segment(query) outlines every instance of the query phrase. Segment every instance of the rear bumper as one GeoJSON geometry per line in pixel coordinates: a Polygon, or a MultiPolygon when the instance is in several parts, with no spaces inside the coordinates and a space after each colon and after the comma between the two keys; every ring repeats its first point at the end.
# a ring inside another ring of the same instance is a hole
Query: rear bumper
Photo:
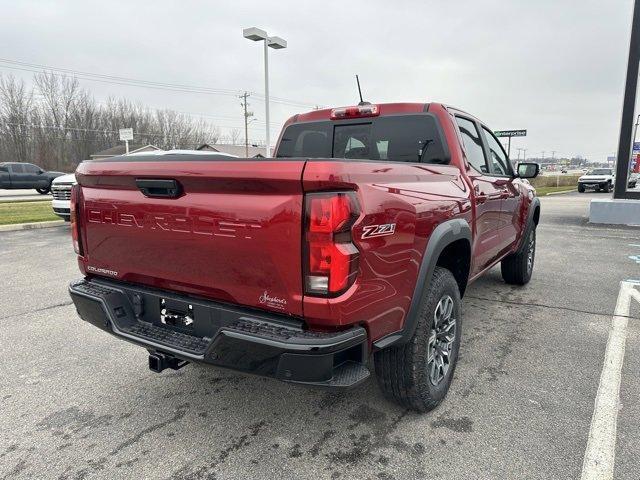
{"type": "Polygon", "coordinates": [[[302,321],[247,309],[233,307],[206,300],[120,282],[92,279],[84,279],[70,284],[69,292],[79,314],[82,319],[111,334],[146,348],[153,354],[159,353],[183,360],[199,362],[296,383],[330,387],[349,387],[357,385],[369,376],[366,331],[361,327],[354,327],[341,332],[321,333],[304,330],[302,321]],[[184,307],[194,319],[190,328],[172,326],[162,322],[160,312],[162,299],[177,308],[184,307]]]}

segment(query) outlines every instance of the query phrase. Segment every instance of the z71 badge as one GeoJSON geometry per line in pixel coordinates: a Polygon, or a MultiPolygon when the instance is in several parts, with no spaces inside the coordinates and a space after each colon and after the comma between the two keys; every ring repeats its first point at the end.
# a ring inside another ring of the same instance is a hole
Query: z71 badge
{"type": "Polygon", "coordinates": [[[392,224],[371,225],[363,227],[363,233],[361,237],[363,239],[391,235],[395,233],[396,223],[390,223],[392,224]]]}

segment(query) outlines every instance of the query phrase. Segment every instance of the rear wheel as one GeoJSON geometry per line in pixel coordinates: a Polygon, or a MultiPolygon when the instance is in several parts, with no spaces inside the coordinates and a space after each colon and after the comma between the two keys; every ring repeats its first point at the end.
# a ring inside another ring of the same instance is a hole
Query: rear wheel
{"type": "Polygon", "coordinates": [[[578,192],[583,193],[585,192],[585,189],[584,185],[580,184],[578,184],[578,192]]]}
{"type": "Polygon", "coordinates": [[[533,270],[535,258],[536,236],[535,226],[533,226],[527,234],[521,246],[517,252],[508,256],[501,261],[501,271],[504,281],[509,284],[524,285],[530,281],[533,270]]]}
{"type": "Polygon", "coordinates": [[[432,278],[423,294],[415,331],[409,342],[403,345],[388,348],[375,353],[374,357],[376,374],[380,387],[386,396],[403,406],[418,412],[425,412],[433,409],[441,403],[449,389],[457,361],[461,336],[461,303],[458,284],[450,271],[437,266],[432,278]]]}
{"type": "Polygon", "coordinates": [[[44,195],[49,193],[50,191],[50,187],[46,187],[42,188],[36,188],[36,191],[40,194],[44,195]]]}
{"type": "Polygon", "coordinates": [[[604,192],[606,193],[610,193],[611,189],[611,185],[612,184],[608,183],[603,187],[604,192]]]}

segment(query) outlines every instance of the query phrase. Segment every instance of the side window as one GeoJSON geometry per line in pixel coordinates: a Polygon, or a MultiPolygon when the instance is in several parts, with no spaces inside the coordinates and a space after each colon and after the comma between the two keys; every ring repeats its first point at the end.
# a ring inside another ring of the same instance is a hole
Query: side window
{"type": "Polygon", "coordinates": [[[498,175],[509,175],[509,170],[507,166],[508,160],[506,155],[499,142],[489,130],[483,127],[483,129],[490,151],[491,161],[493,172],[498,175]]]}
{"type": "Polygon", "coordinates": [[[11,172],[15,174],[20,174],[25,173],[24,166],[20,164],[14,164],[9,168],[11,168],[11,172]]]}
{"type": "Polygon", "coordinates": [[[37,165],[29,164],[25,164],[24,167],[26,173],[35,174],[39,173],[40,171],[39,167],[35,166],[37,165]]]}
{"type": "Polygon", "coordinates": [[[0,166],[0,172],[7,172],[8,174],[9,168],[8,170],[8,166],[0,166]]]}
{"type": "Polygon", "coordinates": [[[467,119],[460,117],[455,117],[459,129],[462,136],[467,155],[467,159],[473,168],[482,173],[489,173],[479,133],[474,123],[467,119]]]}

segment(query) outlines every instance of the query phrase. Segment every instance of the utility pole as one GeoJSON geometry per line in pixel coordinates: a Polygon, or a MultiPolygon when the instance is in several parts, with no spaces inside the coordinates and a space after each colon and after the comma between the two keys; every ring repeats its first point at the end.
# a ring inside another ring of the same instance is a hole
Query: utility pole
{"type": "Polygon", "coordinates": [[[518,154],[518,163],[520,160],[520,156],[523,149],[521,148],[517,148],[518,154]]]}
{"type": "Polygon", "coordinates": [[[249,146],[248,137],[248,121],[249,117],[253,116],[253,112],[250,112],[247,110],[248,106],[247,98],[251,95],[246,91],[238,97],[243,100],[241,104],[244,110],[244,115],[245,137],[245,157],[247,158],[249,157],[248,153],[248,144],[249,146]]]}
{"type": "Polygon", "coordinates": [[[526,154],[527,150],[525,147],[523,150],[524,152],[523,157],[523,161],[526,162],[526,154]]]}

